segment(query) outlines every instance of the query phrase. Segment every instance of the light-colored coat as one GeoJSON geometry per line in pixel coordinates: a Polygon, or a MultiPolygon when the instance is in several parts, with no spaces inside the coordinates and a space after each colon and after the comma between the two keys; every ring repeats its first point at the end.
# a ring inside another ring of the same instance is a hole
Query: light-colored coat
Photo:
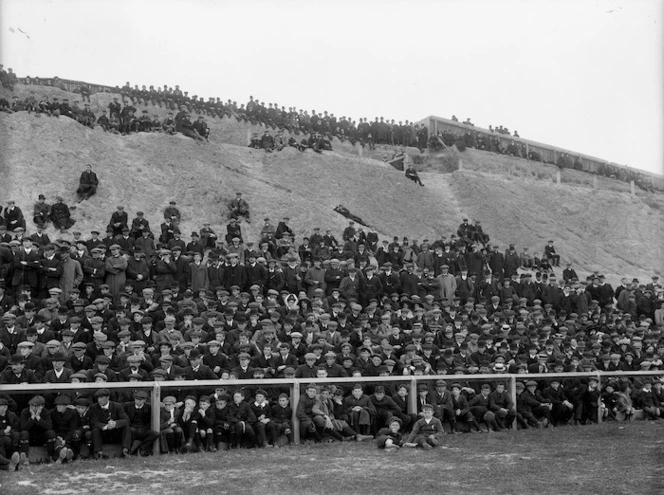
{"type": "Polygon", "coordinates": [[[441,300],[446,300],[452,302],[454,298],[457,287],[457,283],[455,278],[452,274],[449,273],[445,274],[440,274],[436,279],[438,283],[439,291],[440,296],[441,300]]]}
{"type": "Polygon", "coordinates": [[[124,289],[124,285],[126,281],[126,276],[125,272],[128,266],[127,259],[123,256],[113,256],[106,259],[105,263],[106,279],[106,283],[109,287],[109,290],[114,299],[118,299],[118,294],[124,289]]]}
{"type": "Polygon", "coordinates": [[[74,288],[78,288],[83,279],[83,272],[80,263],[76,260],[70,258],[67,260],[62,262],[62,274],[59,281],[62,292],[61,297],[63,303],[69,300],[69,292],[74,288]]]}

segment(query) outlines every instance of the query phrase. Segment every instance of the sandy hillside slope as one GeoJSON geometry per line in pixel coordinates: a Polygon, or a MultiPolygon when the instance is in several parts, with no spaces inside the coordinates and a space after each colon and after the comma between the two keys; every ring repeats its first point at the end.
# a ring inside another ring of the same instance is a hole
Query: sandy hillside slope
{"type": "MultiPolygon", "coordinates": [[[[309,233],[314,225],[331,229],[338,234],[347,224],[347,219],[332,210],[336,205],[343,204],[384,236],[398,234],[431,238],[442,230],[451,231],[459,221],[445,199],[433,190],[419,187],[382,161],[331,152],[320,155],[309,151],[302,153],[290,148],[275,154],[218,142],[214,138],[210,143],[200,144],[188,138],[155,134],[138,134],[124,137],[86,128],[67,118],[35,117],[26,113],[0,116],[0,136],[5,146],[0,163],[6,197],[13,196],[24,211],[30,211],[37,194],[44,193],[51,202],[58,193],[70,204],[74,202],[77,180],[85,164],[93,163],[101,182],[97,195],[90,200],[79,204],[76,210],[77,228],[86,231],[95,226],[105,226],[117,204],[122,204],[131,215],[141,208],[153,225],[159,223],[163,208],[174,199],[183,213],[185,231],[199,228],[206,219],[219,229],[227,211],[225,206],[234,196],[236,191],[243,191],[257,220],[269,215],[276,222],[281,216],[288,215],[297,234],[309,233]]],[[[262,221],[246,226],[250,238],[256,237],[262,221]]]]}
{"type": "MultiPolygon", "coordinates": [[[[86,128],[69,119],[40,117],[21,112],[16,114],[0,114],[0,201],[14,198],[29,218],[36,195],[43,192],[51,203],[59,193],[72,205],[78,178],[86,163],[92,163],[102,181],[97,196],[76,206],[76,228],[87,234],[92,227],[104,228],[117,204],[123,204],[131,217],[141,208],[155,229],[161,221],[163,209],[171,199],[177,201],[183,215],[183,232],[187,235],[208,220],[218,232],[224,232],[226,203],[241,190],[252,207],[254,223],[242,225],[247,238],[256,241],[262,218],[269,215],[275,224],[281,216],[288,215],[299,238],[316,226],[331,229],[338,236],[348,221],[332,209],[342,203],[385,238],[395,235],[433,239],[454,232],[463,216],[481,220],[487,233],[502,247],[511,242],[541,253],[548,238],[555,239],[563,260],[571,260],[583,271],[595,269],[614,276],[648,277],[654,272],[663,274],[664,202],[663,196],[640,191],[632,197],[627,184],[603,178],[595,190],[591,175],[573,171],[563,176],[563,185],[555,187],[555,167],[473,150],[458,154],[463,162],[462,170],[447,175],[429,171],[421,173],[426,187],[419,187],[381,160],[392,151],[383,147],[372,153],[360,152],[360,147],[334,141],[334,152],[319,154],[288,149],[272,155],[246,147],[247,136],[264,128],[231,119],[208,119],[212,134],[210,143],[199,144],[185,137],[156,134],[121,136],[86,128]]],[[[93,110],[105,107],[113,95],[92,95],[93,110]]],[[[68,95],[61,90],[35,88],[37,94],[68,95]]],[[[30,88],[17,86],[17,95],[26,96],[30,88]]],[[[166,110],[150,106],[150,112],[165,116],[166,110]]]]}

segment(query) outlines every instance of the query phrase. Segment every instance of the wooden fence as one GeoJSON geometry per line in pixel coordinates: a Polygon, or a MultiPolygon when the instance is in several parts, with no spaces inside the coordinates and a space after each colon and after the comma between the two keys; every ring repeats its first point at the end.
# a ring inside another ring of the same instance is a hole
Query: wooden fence
{"type": "MultiPolygon", "coordinates": [[[[225,387],[229,388],[258,386],[266,388],[273,386],[289,386],[293,415],[292,419],[295,444],[300,442],[300,427],[296,413],[303,386],[313,382],[318,385],[331,384],[375,384],[384,383],[409,384],[409,413],[417,413],[417,384],[433,382],[440,379],[445,379],[449,385],[453,382],[493,382],[500,381],[509,383],[508,389],[516,406],[516,382],[524,380],[550,380],[554,378],[584,378],[595,377],[600,378],[616,377],[664,376],[664,370],[661,371],[635,372],[605,372],[571,373],[517,374],[434,375],[412,376],[362,377],[311,379],[271,379],[249,380],[219,380],[130,382],[84,383],[75,384],[67,383],[19,384],[15,385],[0,385],[0,392],[7,394],[34,394],[73,390],[98,390],[103,388],[111,390],[150,390],[150,396],[152,419],[152,430],[160,431],[160,415],[162,390],[167,396],[170,389],[193,389],[225,387]]],[[[159,451],[156,444],[155,451],[159,451]]]]}

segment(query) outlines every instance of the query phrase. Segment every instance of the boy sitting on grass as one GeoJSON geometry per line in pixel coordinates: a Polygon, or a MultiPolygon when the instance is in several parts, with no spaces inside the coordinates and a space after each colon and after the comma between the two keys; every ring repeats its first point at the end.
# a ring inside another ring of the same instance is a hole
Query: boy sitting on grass
{"type": "Polygon", "coordinates": [[[407,440],[403,445],[405,447],[414,448],[419,445],[426,450],[430,450],[434,447],[438,446],[444,434],[443,426],[440,420],[434,417],[434,407],[430,404],[425,404],[422,408],[422,418],[416,422],[407,440]]]}
{"type": "Polygon", "coordinates": [[[394,452],[400,448],[403,438],[400,431],[402,424],[401,419],[393,415],[388,422],[388,426],[378,430],[377,441],[378,448],[383,448],[388,452],[394,452]]]}
{"type": "Polygon", "coordinates": [[[292,416],[292,409],[289,404],[289,396],[285,393],[280,393],[277,404],[273,404],[271,408],[272,421],[274,422],[276,429],[276,437],[277,439],[282,435],[286,435],[289,444],[293,442],[293,437],[291,420],[292,416]]]}

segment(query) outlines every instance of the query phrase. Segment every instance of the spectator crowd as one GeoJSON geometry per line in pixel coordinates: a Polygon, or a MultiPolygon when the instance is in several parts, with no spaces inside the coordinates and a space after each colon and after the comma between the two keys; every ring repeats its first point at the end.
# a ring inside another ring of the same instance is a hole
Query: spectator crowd
{"type": "MultiPolygon", "coordinates": [[[[33,93],[23,101],[16,97],[11,102],[0,99],[0,110],[13,112],[25,110],[52,115],[63,115],[76,119],[82,124],[92,127],[96,124],[107,130],[124,134],[135,132],[181,132],[196,139],[207,138],[207,125],[204,121],[205,116],[219,118],[232,116],[239,120],[286,131],[296,135],[302,134],[311,135],[330,141],[335,138],[372,147],[376,144],[385,144],[426,148],[428,135],[426,126],[407,121],[388,120],[383,117],[376,117],[372,123],[366,118],[360,118],[358,123],[345,115],[339,118],[327,111],[320,112],[304,110],[258,100],[251,96],[246,104],[239,104],[235,101],[200,97],[181,90],[179,86],[171,87],[167,85],[160,87],[131,85],[128,81],[124,86],[107,89],[121,95],[122,104],[117,98],[97,117],[90,109],[90,90],[83,84],[74,90],[82,96],[70,105],[68,99],[49,98],[45,96],[38,99],[33,93]],[[161,120],[144,108],[139,116],[134,105],[155,106],[169,110],[169,118],[161,120]],[[191,113],[200,115],[195,122],[191,122],[191,113]],[[195,130],[195,135],[186,131],[195,130]]],[[[23,80],[28,85],[43,85],[42,79],[27,77],[23,80]]],[[[56,78],[49,84],[65,89],[56,78]]]]}
{"type": "MultiPolygon", "coordinates": [[[[180,229],[183,214],[172,200],[155,228],[140,210],[130,216],[121,204],[110,214],[108,224],[85,234],[74,230],[72,241],[47,236],[50,223],[62,233],[75,225],[63,200],[48,206],[40,196],[33,210],[36,232],[28,232],[22,210],[11,200],[0,215],[0,384],[74,383],[72,391],[36,394],[0,393],[0,468],[14,471],[29,462],[29,446],[46,446],[49,459],[61,464],[85,457],[105,458],[104,444],[118,442],[123,455],[150,455],[157,439],[160,451],[174,453],[235,448],[268,448],[292,442],[297,418],[302,441],[375,441],[380,449],[435,448],[450,434],[580,425],[604,420],[660,419],[664,408],[661,371],[664,352],[664,290],[656,274],[648,281],[626,278],[614,289],[599,272],[581,279],[570,262],[562,263],[554,239],[532,252],[526,246],[494,244],[479,220],[464,219],[457,230],[431,240],[399,236],[381,240],[378,233],[351,220],[342,233],[312,225],[308,234],[297,240],[286,216],[275,223],[266,216],[256,240],[242,233],[243,222],[251,220],[249,202],[239,193],[230,205],[226,232],[215,232],[205,218],[193,219],[203,225],[185,237],[180,229]],[[153,429],[148,393],[153,381],[214,380],[217,385],[165,388],[161,396],[159,429],[153,429]],[[330,385],[306,385],[294,411],[288,379],[328,378],[330,385]],[[409,376],[435,376],[417,386],[416,410],[408,408],[410,387],[402,381],[409,376]],[[284,386],[238,386],[245,379],[284,378],[284,386]],[[394,377],[390,381],[333,384],[340,377],[394,377]],[[559,372],[611,372],[587,378],[558,377],[559,372]],[[514,397],[507,388],[506,374],[520,374],[514,397]],[[105,383],[132,383],[132,389],[107,389],[105,383]],[[95,391],[74,387],[78,383],[99,383],[95,391]],[[628,371],[653,372],[650,376],[623,375],[628,371]],[[495,375],[495,380],[473,379],[476,374],[495,375]]],[[[316,137],[314,143],[285,141],[282,132],[253,137],[250,146],[270,151],[289,146],[325,149],[333,136],[371,146],[377,143],[427,147],[427,127],[377,118],[374,122],[288,108],[252,99],[245,105],[190,96],[179,89],[127,86],[98,118],[89,109],[89,94],[81,93],[82,106],[41,98],[0,102],[2,109],[68,117],[110,132],[179,132],[201,141],[210,134],[202,116],[192,124],[191,111],[214,117],[228,116],[316,137]],[[161,123],[148,115],[136,118],[136,103],[166,107],[172,114],[161,123]]],[[[81,176],[78,193],[81,201],[95,194],[99,180],[89,167],[81,176]]],[[[469,142],[478,148],[491,143],[469,131],[469,142]]]]}
{"type": "Polygon", "coordinates": [[[551,239],[538,254],[512,244],[503,248],[492,242],[479,221],[464,219],[457,231],[429,241],[396,236],[380,241],[377,233],[351,222],[340,234],[313,225],[311,233],[297,241],[287,217],[274,224],[266,216],[257,240],[244,237],[241,223],[250,218],[249,204],[240,192],[230,206],[226,233],[216,233],[207,222],[185,240],[179,228],[183,213],[170,201],[156,230],[140,211],[132,220],[121,205],[111,214],[105,231],[73,232],[74,241],[47,237],[47,218],[34,233],[28,233],[13,201],[3,213],[0,231],[0,384],[98,382],[99,390],[0,395],[0,467],[13,470],[27,462],[30,445],[46,445],[51,460],[68,462],[87,455],[103,458],[105,442],[120,442],[123,455],[150,454],[157,438],[162,453],[282,445],[293,440],[293,412],[299,421],[301,438],[316,441],[376,441],[380,448],[437,447],[447,434],[561,426],[635,418],[637,410],[652,420],[661,418],[663,401],[661,377],[624,377],[623,372],[662,370],[664,291],[656,275],[648,282],[626,279],[614,289],[599,272],[581,280],[569,262],[561,272],[561,257],[551,239]],[[332,379],[340,377],[395,377],[391,382],[306,386],[294,412],[288,386],[238,386],[236,380],[271,378],[332,379]],[[145,382],[162,380],[215,380],[217,386],[164,389],[159,430],[153,430],[145,382]],[[416,411],[408,410],[409,387],[399,380],[410,375],[439,377],[417,386],[416,411]],[[558,372],[612,371],[610,378],[556,378],[558,372]],[[506,388],[505,373],[523,374],[514,398],[506,388]],[[136,384],[131,389],[109,390],[103,385],[118,381],[136,384]],[[495,380],[472,380],[478,374],[496,374],[495,380]],[[528,379],[534,372],[548,377],[528,379]]]}

